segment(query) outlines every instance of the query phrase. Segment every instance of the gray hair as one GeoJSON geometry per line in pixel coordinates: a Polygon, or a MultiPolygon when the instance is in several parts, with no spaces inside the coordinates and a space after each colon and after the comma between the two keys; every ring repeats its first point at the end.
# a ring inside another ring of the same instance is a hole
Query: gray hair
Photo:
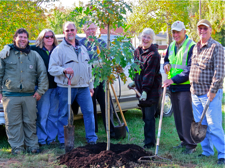
{"type": "Polygon", "coordinates": [[[146,35],[150,35],[151,39],[154,40],[155,36],[155,35],[154,31],[150,28],[145,28],[142,32],[141,36],[146,35]]]}
{"type": "Polygon", "coordinates": [[[83,26],[83,27],[87,26],[88,27],[92,24],[93,24],[97,27],[96,28],[98,27],[94,22],[90,21],[86,21],[84,25],[83,26]]]}
{"type": "Polygon", "coordinates": [[[64,23],[63,26],[63,32],[65,30],[65,26],[67,25],[71,25],[70,24],[74,26],[75,30],[76,28],[75,23],[70,21],[68,21],[64,23]]]}
{"type": "Polygon", "coordinates": [[[42,30],[38,36],[38,38],[37,38],[35,43],[36,47],[43,48],[44,44],[44,39],[45,33],[50,32],[53,34],[53,38],[54,40],[53,45],[57,46],[58,44],[57,40],[54,33],[51,29],[45,29],[43,30],[42,30]]]}

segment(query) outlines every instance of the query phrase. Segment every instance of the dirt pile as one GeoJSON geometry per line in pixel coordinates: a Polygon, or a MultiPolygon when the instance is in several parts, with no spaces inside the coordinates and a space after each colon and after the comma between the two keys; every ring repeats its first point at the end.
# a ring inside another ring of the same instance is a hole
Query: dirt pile
{"type": "Polygon", "coordinates": [[[110,167],[114,166],[119,167],[119,166],[134,167],[130,165],[133,163],[137,163],[137,160],[142,156],[147,156],[154,155],[151,153],[146,151],[142,148],[139,146],[132,144],[111,144],[110,146],[110,150],[106,152],[106,143],[98,143],[95,145],[88,145],[74,149],[70,152],[60,156],[59,158],[60,164],[64,164],[70,167],[77,168],[89,168],[90,166],[97,167],[110,167]]]}

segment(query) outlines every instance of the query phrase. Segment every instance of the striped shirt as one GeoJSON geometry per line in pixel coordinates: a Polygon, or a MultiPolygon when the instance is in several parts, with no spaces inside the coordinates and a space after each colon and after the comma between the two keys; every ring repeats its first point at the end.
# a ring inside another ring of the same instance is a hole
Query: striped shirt
{"type": "Polygon", "coordinates": [[[192,94],[199,95],[207,94],[210,90],[211,93],[217,93],[218,89],[222,88],[223,86],[224,70],[224,53],[222,45],[216,41],[211,38],[210,38],[207,43],[200,47],[200,42],[198,42],[195,46],[193,50],[192,61],[189,78],[191,86],[191,90],[192,94]]]}

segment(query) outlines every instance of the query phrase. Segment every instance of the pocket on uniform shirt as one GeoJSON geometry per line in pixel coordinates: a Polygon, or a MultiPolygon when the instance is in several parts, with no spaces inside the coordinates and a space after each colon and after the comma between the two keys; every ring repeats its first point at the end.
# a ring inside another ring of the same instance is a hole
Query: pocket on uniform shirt
{"type": "Polygon", "coordinates": [[[17,66],[17,62],[9,61],[8,62],[4,62],[7,64],[5,66],[7,70],[8,69],[15,71],[18,71],[17,66]]]}

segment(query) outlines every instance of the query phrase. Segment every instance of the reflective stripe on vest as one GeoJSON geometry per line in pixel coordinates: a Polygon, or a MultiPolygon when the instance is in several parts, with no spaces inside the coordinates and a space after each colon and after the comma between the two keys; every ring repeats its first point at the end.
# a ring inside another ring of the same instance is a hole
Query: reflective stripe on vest
{"type": "MultiPolygon", "coordinates": [[[[171,66],[171,69],[168,75],[168,79],[170,79],[178,74],[179,74],[187,67],[186,62],[187,64],[187,60],[189,49],[190,47],[195,44],[191,39],[187,38],[182,46],[178,51],[176,55],[175,54],[174,52],[175,48],[175,41],[171,43],[170,47],[169,48],[169,54],[168,58],[170,62],[171,66]]],[[[190,81],[187,81],[179,84],[190,84],[190,81]]],[[[172,85],[176,85],[174,82],[172,85]]]]}

